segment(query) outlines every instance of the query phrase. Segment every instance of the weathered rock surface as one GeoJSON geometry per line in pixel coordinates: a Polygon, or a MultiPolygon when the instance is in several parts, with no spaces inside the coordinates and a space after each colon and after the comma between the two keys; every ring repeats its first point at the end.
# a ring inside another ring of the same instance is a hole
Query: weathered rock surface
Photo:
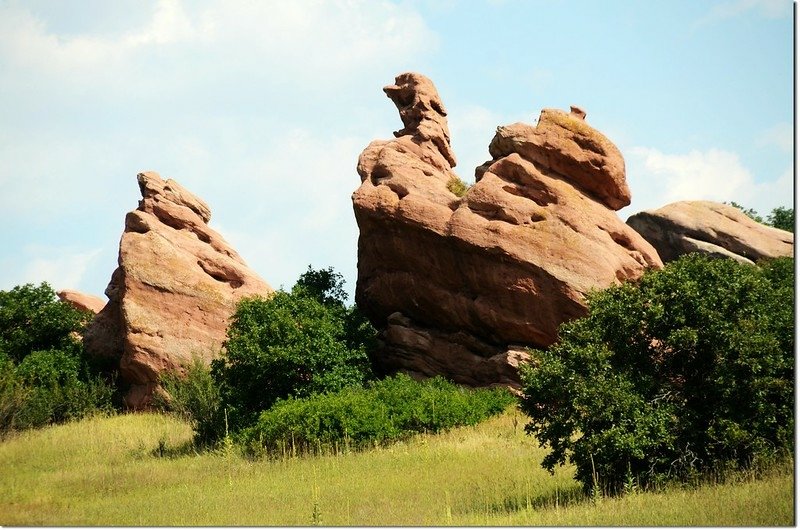
{"type": "Polygon", "coordinates": [[[669,204],[659,209],[641,212],[630,217],[626,222],[655,247],[664,262],[672,261],[687,253],[699,252],[721,257],[729,257],[745,263],[753,263],[759,259],[793,255],[794,234],[758,223],[733,206],[707,201],[682,201],[669,204]]]}
{"type": "Polygon", "coordinates": [[[554,110],[543,110],[538,127],[521,124],[499,127],[489,149],[493,159],[476,170],[476,184],[461,198],[450,191],[447,184],[456,178],[445,110],[431,81],[416,73],[398,75],[394,85],[383,89],[397,106],[405,126],[392,141],[373,141],[361,154],[357,168],[363,182],[353,195],[354,210],[359,229],[357,303],[381,332],[382,346],[375,360],[387,371],[401,370],[421,376],[441,374],[473,386],[518,384],[517,365],[525,356],[522,346],[544,347],[554,342],[559,324],[585,314],[584,296],[591,290],[639,277],[646,268],[663,266],[656,252],[642,237],[620,220],[614,211],[630,202],[622,157],[614,144],[583,121],[584,112],[577,108],[570,113],[554,110]]]}
{"type": "Polygon", "coordinates": [[[57,292],[57,295],[59,299],[70,304],[75,308],[84,311],[90,311],[95,314],[99,313],[106,305],[107,302],[98,297],[73,290],[62,290],[57,292]]]}
{"type": "Polygon", "coordinates": [[[195,355],[209,362],[221,349],[229,320],[239,299],[245,296],[271,294],[272,288],[245,265],[242,259],[219,234],[209,227],[210,209],[204,202],[173,180],[163,180],[156,172],[144,172],[137,176],[142,198],[137,209],[127,214],[119,252],[119,263],[105,292],[110,301],[89,326],[83,339],[89,353],[118,360],[122,382],[130,386],[125,399],[128,407],[139,408],[146,406],[157,385],[159,374],[166,370],[181,370],[195,355]]]}

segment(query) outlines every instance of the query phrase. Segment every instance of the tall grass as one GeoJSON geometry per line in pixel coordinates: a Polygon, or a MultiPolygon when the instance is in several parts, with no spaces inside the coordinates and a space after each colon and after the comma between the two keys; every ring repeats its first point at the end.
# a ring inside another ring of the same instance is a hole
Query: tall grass
{"type": "Polygon", "coordinates": [[[793,488],[791,470],[785,469],[763,480],[704,487],[690,491],[675,489],[662,494],[643,493],[616,499],[603,498],[594,506],[572,478],[573,468],[560,468],[553,477],[539,467],[544,451],[522,432],[522,420],[512,411],[476,426],[459,428],[443,434],[421,436],[383,448],[350,454],[249,461],[230,449],[196,455],[191,448],[192,430],[187,423],[164,415],[144,414],[98,417],[16,435],[0,444],[0,525],[124,525],[128,526],[197,525],[471,525],[793,525],[793,488]]]}

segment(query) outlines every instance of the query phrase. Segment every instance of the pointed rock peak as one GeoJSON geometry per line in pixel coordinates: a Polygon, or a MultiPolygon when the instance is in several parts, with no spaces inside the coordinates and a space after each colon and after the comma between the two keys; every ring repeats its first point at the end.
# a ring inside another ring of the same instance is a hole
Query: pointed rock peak
{"type": "Polygon", "coordinates": [[[456,159],[450,144],[450,135],[446,117],[447,112],[432,81],[425,76],[417,73],[409,72],[396,76],[395,84],[384,87],[384,91],[397,107],[405,128],[393,133],[396,137],[411,136],[419,142],[432,142],[451,168],[456,166],[456,159]]]}
{"type": "MultiPolygon", "coordinates": [[[[159,202],[164,201],[170,202],[180,206],[187,207],[195,213],[206,223],[210,222],[211,214],[209,206],[201,199],[186,189],[174,180],[170,179],[164,181],[158,173],[153,171],[146,171],[138,174],[137,178],[143,199],[152,199],[159,202]]],[[[139,210],[145,210],[144,206],[140,206],[139,210]]]]}
{"type": "Polygon", "coordinates": [[[156,172],[143,172],[136,175],[142,196],[137,208],[125,215],[125,228],[119,243],[118,267],[112,274],[106,292],[109,300],[87,328],[83,337],[86,350],[92,355],[119,363],[120,380],[128,389],[124,399],[128,407],[145,408],[159,385],[160,374],[169,371],[183,371],[197,355],[207,363],[217,356],[224,343],[228,321],[235,311],[238,300],[248,296],[269,296],[273,289],[251,269],[221,235],[208,226],[210,210],[206,203],[173,180],[163,180],[156,172]]]}

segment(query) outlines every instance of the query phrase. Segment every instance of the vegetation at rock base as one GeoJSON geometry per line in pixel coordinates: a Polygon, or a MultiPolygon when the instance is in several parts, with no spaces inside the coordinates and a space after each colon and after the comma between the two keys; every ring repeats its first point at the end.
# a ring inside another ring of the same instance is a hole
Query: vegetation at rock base
{"type": "Polygon", "coordinates": [[[112,386],[100,377],[98,366],[87,357],[78,335],[91,315],[57,299],[56,294],[46,282],[38,286],[28,284],[16,287],[9,291],[0,291],[0,433],[29,428],[80,418],[92,412],[112,409],[112,386]]]}
{"type": "Polygon", "coordinates": [[[269,409],[279,398],[303,397],[326,392],[333,392],[351,386],[362,386],[372,375],[365,344],[358,341],[359,331],[349,328],[356,320],[347,317],[351,312],[344,305],[341,277],[336,274],[320,274],[309,271],[290,292],[278,291],[269,298],[251,298],[240,301],[228,329],[224,355],[212,363],[211,374],[220,391],[222,406],[227,416],[230,430],[238,430],[254,423],[261,411],[269,409]],[[319,283],[320,277],[328,282],[319,283]]]}
{"type": "Polygon", "coordinates": [[[160,376],[160,381],[163,392],[155,394],[153,400],[154,407],[158,410],[172,414],[189,423],[195,432],[195,445],[206,446],[213,444],[222,435],[226,432],[225,418],[219,388],[212,376],[209,368],[202,359],[196,356],[186,368],[186,373],[182,375],[172,372],[166,372],[160,376]]]}
{"type": "Polygon", "coordinates": [[[794,450],[794,264],[792,258],[780,258],[754,266],[689,254],[659,270],[646,273],[637,284],[628,283],[592,294],[588,300],[589,316],[561,325],[558,342],[546,350],[532,351],[532,363],[521,370],[525,396],[521,407],[532,419],[525,429],[551,450],[542,463],[549,471],[568,461],[576,466],[576,477],[587,490],[599,487],[615,493],[630,485],[644,486],[674,479],[683,480],[720,469],[754,467],[780,459],[794,450]]]}
{"type": "MultiPolygon", "coordinates": [[[[261,377],[266,372],[242,370],[226,381],[197,359],[187,367],[187,378],[167,373],[161,382],[171,398],[163,402],[175,416],[144,414],[83,417],[91,411],[110,410],[109,387],[97,379],[76,338],[80,325],[24,354],[20,361],[0,351],[0,421],[16,420],[0,447],[0,525],[309,525],[791,525],[794,521],[793,492],[793,259],[777,259],[754,266],[690,255],[640,280],[591,295],[589,317],[563,325],[560,342],[548,350],[533,352],[536,366],[524,369],[525,397],[521,403],[531,423],[508,404],[514,400],[505,390],[467,390],[438,378],[420,384],[403,375],[375,382],[364,361],[374,331],[354,308],[345,306],[341,277],[331,270],[309,271],[273,307],[263,308],[264,300],[243,301],[238,346],[242,361],[255,363],[265,351],[278,351],[271,373],[284,373],[298,388],[280,387],[267,409],[234,409],[230,403],[248,403],[246,391],[237,402],[222,390],[255,388],[245,377],[261,377]],[[348,366],[330,380],[310,378],[304,367],[316,365],[306,346],[332,346],[348,366]],[[17,429],[84,417],[77,422],[21,432],[17,429]],[[213,446],[221,437],[241,443],[213,446]],[[69,401],[76,410],[51,407],[69,401]],[[213,448],[198,453],[198,441],[213,448]],[[311,336],[319,324],[322,337],[311,336]],[[96,394],[84,390],[97,383],[96,394]]],[[[51,289],[44,304],[57,303],[51,289]]]]}
{"type": "Polygon", "coordinates": [[[319,394],[308,398],[282,400],[261,414],[255,425],[245,430],[242,437],[244,445],[257,453],[267,451],[278,455],[296,451],[307,452],[324,447],[331,449],[337,447],[362,448],[402,439],[420,432],[438,432],[458,426],[473,425],[502,412],[517,400],[505,389],[468,389],[452,383],[439,376],[419,383],[403,373],[396,376],[372,382],[365,388],[352,387],[333,393],[319,394]]]}
{"type": "Polygon", "coordinates": [[[468,390],[438,377],[421,383],[403,375],[375,381],[366,353],[375,344],[375,330],[355,307],[346,307],[342,276],[330,269],[313,270],[310,266],[289,292],[278,291],[269,299],[254,298],[240,301],[228,332],[227,351],[207,369],[198,359],[188,367],[184,377],[165,373],[161,383],[168,397],[157,398],[157,406],[190,421],[196,433],[195,442],[208,446],[224,438],[241,442],[258,453],[292,450],[308,450],[316,447],[346,444],[354,448],[401,439],[418,432],[436,432],[459,425],[470,425],[499,412],[515,400],[506,390],[468,390]]]}
{"type": "Polygon", "coordinates": [[[572,477],[573,467],[558,468],[552,476],[539,465],[545,453],[521,428],[519,415],[512,410],[474,426],[457,428],[435,435],[422,435],[376,449],[309,456],[254,460],[226,450],[195,453],[191,445],[192,428],[177,417],[148,413],[127,414],[92,418],[17,434],[0,444],[0,524],[14,526],[309,526],[315,513],[318,524],[329,526],[483,526],[790,526],[795,522],[792,463],[759,477],[747,473],[723,477],[690,488],[672,487],[657,491],[643,491],[593,502],[572,477]]]}

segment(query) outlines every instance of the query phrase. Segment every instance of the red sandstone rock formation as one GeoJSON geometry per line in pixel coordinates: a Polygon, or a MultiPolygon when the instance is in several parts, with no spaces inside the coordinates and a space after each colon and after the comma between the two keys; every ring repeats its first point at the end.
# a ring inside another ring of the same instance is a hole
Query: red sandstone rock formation
{"type": "Polygon", "coordinates": [[[758,223],[733,206],[707,201],[682,201],[669,204],[659,209],[641,212],[630,217],[626,222],[656,248],[664,262],[672,261],[684,254],[695,252],[705,253],[720,257],[729,257],[745,263],[752,263],[760,259],[793,255],[794,234],[758,223]]]}
{"type": "Polygon", "coordinates": [[[209,362],[220,351],[236,301],[245,296],[271,294],[272,288],[252,271],[220,235],[209,227],[210,209],[205,203],[173,180],[163,181],[155,171],[137,175],[142,198],[137,209],[127,214],[119,252],[119,263],[105,292],[110,300],[86,330],[84,340],[87,351],[95,355],[118,359],[122,381],[130,387],[125,399],[129,408],[145,407],[157,385],[159,374],[166,370],[180,370],[196,355],[209,362]]]}
{"type": "Polygon", "coordinates": [[[359,230],[356,302],[381,332],[382,346],[375,360],[387,371],[401,370],[421,376],[442,374],[466,385],[518,385],[517,365],[526,355],[519,347],[551,345],[562,322],[585,314],[584,296],[591,290],[639,277],[646,268],[663,266],[656,252],[641,236],[621,221],[614,211],[630,203],[622,156],[614,145],[584,121],[585,113],[577,108],[571,113],[544,109],[537,127],[521,124],[499,127],[489,149],[493,159],[476,170],[476,184],[461,198],[448,188],[456,177],[444,107],[430,79],[415,73],[398,75],[393,85],[383,89],[396,105],[405,127],[395,133],[396,140],[372,142],[360,155],[357,169],[363,181],[352,197],[359,230]]]}
{"type": "Polygon", "coordinates": [[[57,292],[57,295],[59,299],[70,304],[77,309],[84,311],[90,311],[95,314],[99,313],[104,308],[107,303],[100,298],[73,290],[62,290],[57,292]]]}

